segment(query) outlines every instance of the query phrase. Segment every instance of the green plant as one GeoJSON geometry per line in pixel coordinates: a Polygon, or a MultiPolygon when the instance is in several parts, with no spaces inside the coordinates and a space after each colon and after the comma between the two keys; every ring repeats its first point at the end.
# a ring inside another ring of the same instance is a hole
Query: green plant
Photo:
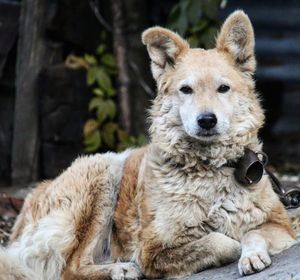
{"type": "Polygon", "coordinates": [[[146,141],[145,136],[141,135],[137,137],[134,137],[125,132],[118,124],[116,120],[117,114],[117,107],[115,102],[116,92],[113,81],[117,71],[116,62],[106,43],[107,40],[106,33],[102,33],[101,38],[101,43],[97,49],[95,55],[86,54],[82,57],[73,55],[69,55],[66,60],[67,67],[75,69],[80,68],[86,69],[87,73],[87,84],[92,90],[92,97],[89,103],[89,110],[91,113],[91,118],[86,121],[83,130],[85,152],[94,152],[102,148],[108,148],[114,150],[122,150],[130,146],[138,146],[143,145],[146,141]]]}
{"type": "Polygon", "coordinates": [[[215,0],[179,0],[177,4],[174,5],[169,16],[168,21],[168,27],[178,32],[182,36],[186,38],[192,47],[196,47],[209,48],[213,46],[216,34],[220,25],[220,22],[218,18],[218,12],[221,5],[223,8],[227,1],[215,0]]]}

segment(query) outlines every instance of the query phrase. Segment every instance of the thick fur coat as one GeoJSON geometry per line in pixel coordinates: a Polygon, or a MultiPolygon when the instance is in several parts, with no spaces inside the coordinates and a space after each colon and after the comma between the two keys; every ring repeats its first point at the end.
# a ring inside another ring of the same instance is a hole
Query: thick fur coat
{"type": "Polygon", "coordinates": [[[172,31],[158,27],[150,28],[143,33],[142,39],[149,52],[153,76],[157,82],[158,94],[150,111],[151,121],[151,142],[148,146],[118,154],[111,153],[80,158],[55,180],[42,184],[27,197],[22,211],[16,222],[9,247],[0,251],[0,280],[17,279],[135,279],[144,276],[151,278],[185,276],[213,266],[217,266],[239,259],[239,270],[241,274],[250,274],[262,270],[271,264],[270,255],[294,245],[294,236],[286,211],[273,190],[268,176],[264,175],[259,183],[250,187],[241,186],[235,181],[232,168],[226,166],[227,162],[236,162],[244,153],[246,147],[258,152],[263,148],[257,135],[264,121],[264,116],[252,77],[255,70],[254,37],[250,21],[242,11],[237,11],[226,20],[217,39],[216,48],[211,50],[191,49],[186,41],[172,31]],[[103,261],[106,255],[111,262],[103,261]]]}

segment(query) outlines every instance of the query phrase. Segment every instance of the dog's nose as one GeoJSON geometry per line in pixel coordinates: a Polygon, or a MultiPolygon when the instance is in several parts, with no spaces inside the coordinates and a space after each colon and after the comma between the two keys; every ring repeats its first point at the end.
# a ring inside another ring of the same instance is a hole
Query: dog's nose
{"type": "Polygon", "coordinates": [[[217,123],[217,118],[215,114],[211,113],[205,113],[200,115],[199,115],[197,119],[198,125],[202,128],[208,130],[214,127],[217,123]]]}

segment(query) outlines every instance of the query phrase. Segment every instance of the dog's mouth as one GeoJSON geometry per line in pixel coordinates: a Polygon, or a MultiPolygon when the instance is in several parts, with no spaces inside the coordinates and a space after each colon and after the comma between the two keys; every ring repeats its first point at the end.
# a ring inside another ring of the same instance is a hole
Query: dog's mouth
{"type": "Polygon", "coordinates": [[[213,130],[201,130],[203,131],[199,131],[197,134],[198,137],[202,137],[206,138],[215,137],[219,135],[220,135],[217,131],[213,130]]]}
{"type": "Polygon", "coordinates": [[[217,140],[220,135],[220,133],[216,131],[201,131],[196,134],[192,136],[193,138],[199,140],[197,141],[206,142],[204,143],[212,142],[216,140],[217,140]]]}
{"type": "Polygon", "coordinates": [[[202,142],[211,142],[216,140],[224,133],[221,131],[216,127],[215,127],[211,129],[203,129],[199,128],[194,130],[194,131],[189,130],[185,130],[186,134],[193,139],[202,142]]]}

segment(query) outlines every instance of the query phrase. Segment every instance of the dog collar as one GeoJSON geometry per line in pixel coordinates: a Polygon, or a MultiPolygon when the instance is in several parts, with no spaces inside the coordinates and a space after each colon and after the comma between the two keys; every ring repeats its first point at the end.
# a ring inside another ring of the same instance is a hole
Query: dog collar
{"type": "Polygon", "coordinates": [[[283,185],[273,173],[267,168],[268,160],[268,156],[263,152],[255,152],[250,149],[246,148],[244,154],[239,160],[235,162],[231,161],[226,163],[224,167],[234,168],[234,176],[236,181],[241,185],[248,187],[257,184],[261,180],[263,175],[266,174],[269,176],[273,189],[279,197],[281,201],[287,209],[300,207],[300,186],[293,186],[283,185]]]}
{"type": "Polygon", "coordinates": [[[233,161],[228,162],[222,166],[234,168],[234,174],[236,181],[245,186],[250,186],[258,183],[261,179],[264,173],[265,166],[268,162],[268,158],[266,154],[262,152],[255,152],[250,149],[245,148],[244,155],[235,162],[233,161]]]}

